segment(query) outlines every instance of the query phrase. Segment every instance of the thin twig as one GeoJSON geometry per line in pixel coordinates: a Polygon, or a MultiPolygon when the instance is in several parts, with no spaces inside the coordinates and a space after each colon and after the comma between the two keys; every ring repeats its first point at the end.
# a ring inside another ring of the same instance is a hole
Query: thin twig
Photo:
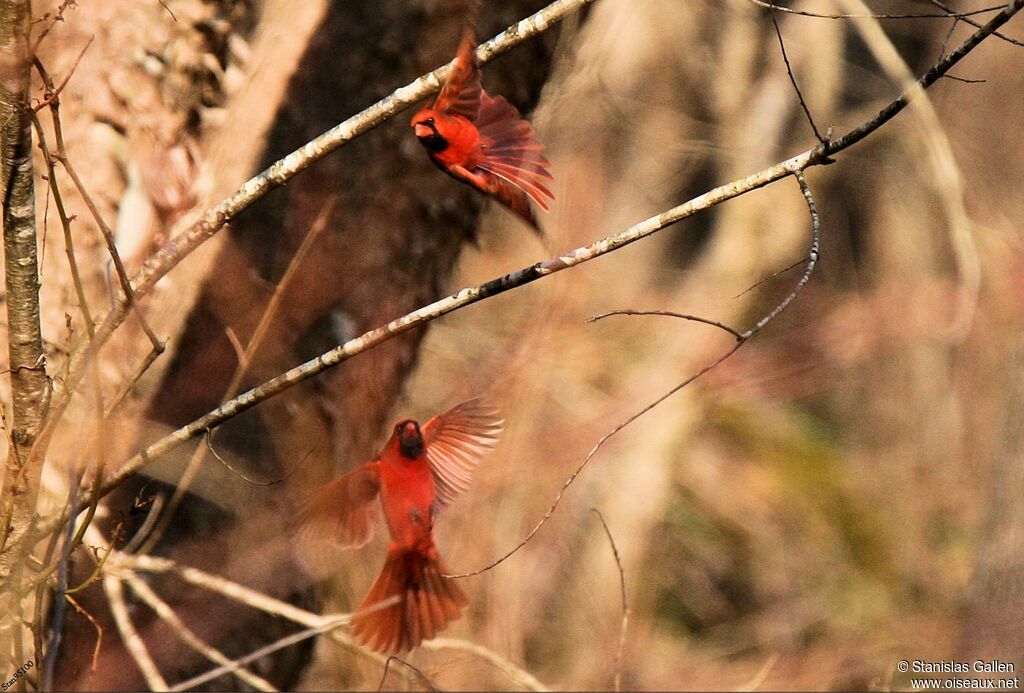
{"type": "MultiPolygon", "coordinates": [[[[214,663],[220,665],[228,664],[231,660],[221,652],[200,638],[184,624],[168,603],[158,596],[147,583],[131,572],[125,574],[124,578],[141,600],[147,604],[160,618],[164,620],[185,644],[214,663]]],[[[231,672],[244,683],[260,691],[274,691],[278,690],[272,684],[244,667],[239,667],[231,672]]]]}
{"type": "Polygon", "coordinates": [[[986,79],[975,79],[965,78],[953,75],[948,74],[943,76],[943,78],[967,84],[980,84],[988,82],[986,79]]]}
{"type": "Polygon", "coordinates": [[[378,693],[384,690],[384,686],[390,666],[393,661],[403,665],[413,672],[422,683],[431,691],[439,691],[440,689],[419,669],[403,659],[394,655],[387,657],[381,679],[377,689],[378,693]]]}
{"type": "MultiPolygon", "coordinates": [[[[110,562],[112,567],[154,573],[172,573],[188,583],[219,594],[274,616],[278,616],[306,626],[320,625],[325,617],[314,614],[225,578],[188,566],[183,566],[169,559],[139,554],[127,554],[116,550],[110,562]]],[[[337,619],[341,615],[335,614],[325,618],[337,619]]]]}
{"type": "Polygon", "coordinates": [[[994,16],[950,53],[935,64],[923,75],[915,81],[912,88],[908,89],[882,109],[873,117],[841,137],[829,141],[826,145],[822,145],[826,156],[842,150],[862,140],[907,107],[913,95],[931,86],[980,43],[1008,21],[1024,7],[1024,0],[1011,0],[994,16]]]}
{"type": "Polygon", "coordinates": [[[795,91],[802,109],[809,123],[816,138],[819,142],[824,143],[825,139],[819,131],[816,125],[800,89],[788,57],[781,29],[775,16],[774,10],[769,10],[769,15],[776,33],[782,56],[789,79],[795,91]]]}
{"type": "Polygon", "coordinates": [[[804,257],[799,260],[786,267],[776,271],[764,277],[731,298],[737,299],[762,285],[767,282],[779,276],[805,264],[808,258],[804,257]]]}
{"type": "MultiPolygon", "coordinates": [[[[64,21],[64,13],[70,7],[76,6],[78,0],[63,0],[52,16],[52,20],[40,33],[31,47],[30,54],[35,55],[43,40],[54,26],[59,22],[64,21]]],[[[43,21],[47,19],[51,19],[51,14],[48,12],[39,19],[33,22],[43,21]]]]}
{"type": "Polygon", "coordinates": [[[747,340],[762,329],[772,320],[787,308],[797,297],[809,281],[816,265],[819,256],[820,244],[820,220],[812,194],[801,171],[794,174],[806,202],[812,220],[812,241],[804,273],[800,278],[791,292],[770,312],[764,316],[751,328],[743,334],[743,339],[747,340]]]}
{"type": "MultiPolygon", "coordinates": [[[[42,685],[44,690],[52,690],[57,655],[62,638],[64,623],[65,597],[67,590],[68,561],[73,545],[74,527],[73,523],[68,523],[57,566],[57,578],[54,592],[53,613],[51,617],[51,630],[52,636],[47,648],[46,656],[42,663],[43,671],[42,685]]],[[[73,505],[78,491],[81,474],[76,474],[72,470],[70,482],[71,491],[68,501],[68,505],[73,505]]],[[[41,628],[43,624],[37,623],[35,628],[41,628]]]]}
{"type": "MultiPolygon", "coordinates": [[[[47,585],[44,577],[38,580],[34,597],[34,612],[33,623],[43,623],[44,598],[47,585]]],[[[40,565],[46,566],[51,563],[60,537],[59,533],[53,533],[48,542],[40,565]]],[[[33,634],[33,643],[36,662],[44,662],[44,657],[42,633],[42,628],[32,628],[33,634]]],[[[68,505],[71,498],[78,490],[77,484],[68,491],[68,505]]]]}
{"type": "Polygon", "coordinates": [[[949,29],[944,38],[939,51],[940,58],[946,54],[946,49],[960,21],[960,18],[954,18],[949,29]]]}
{"type": "Polygon", "coordinates": [[[50,105],[59,98],[60,94],[67,85],[82,59],[94,40],[94,36],[90,36],[70,68],[64,79],[56,88],[50,89],[52,85],[47,85],[47,90],[42,101],[33,106],[33,111],[37,112],[50,105]]]}
{"type": "MultiPolygon", "coordinates": [[[[112,260],[120,285],[125,296],[126,306],[134,312],[144,332],[156,351],[163,352],[165,345],[152,330],[138,306],[135,294],[117,249],[113,231],[103,218],[98,208],[69,159],[64,142],[59,112],[59,90],[55,88],[51,77],[37,56],[33,56],[33,64],[43,81],[46,89],[46,97],[45,102],[50,108],[57,150],[54,156],[62,165],[74,184],[94,220],[102,235],[108,252],[112,260]]],[[[90,336],[95,341],[95,335],[90,336]]]]}
{"type": "Polygon", "coordinates": [[[730,357],[744,344],[745,340],[738,340],[729,350],[674,387],[651,403],[616,426],[597,441],[580,464],[565,481],[555,496],[548,510],[524,538],[504,555],[481,568],[469,572],[456,574],[445,574],[444,577],[455,579],[471,577],[493,569],[526,546],[555,512],[564,494],[594,456],[609,439],[662,402],[719,365],[730,357]]]}
{"type": "Polygon", "coordinates": [[[617,567],[619,573],[622,610],[622,618],[620,630],[620,636],[614,662],[614,690],[617,692],[621,691],[621,663],[624,650],[630,612],[627,600],[624,569],[620,555],[611,532],[601,512],[596,508],[590,508],[598,517],[609,541],[617,567]]]}
{"type": "MultiPolygon", "coordinates": [[[[111,541],[102,557],[99,556],[100,549],[96,547],[92,547],[96,562],[93,572],[77,586],[66,590],[66,594],[74,594],[87,588],[93,584],[102,574],[103,568],[113,549],[120,531],[115,531],[111,541]]],[[[84,522],[83,527],[88,527],[84,522]]]]}
{"type": "Polygon", "coordinates": [[[104,417],[109,418],[112,414],[120,405],[156,359],[162,352],[163,350],[152,347],[146,358],[134,374],[125,381],[120,389],[109,402],[104,412],[104,417]]]}
{"type": "Polygon", "coordinates": [[[65,598],[79,614],[86,618],[93,626],[97,632],[96,644],[94,648],[90,671],[93,672],[97,671],[103,637],[104,629],[94,617],[75,600],[72,596],[65,594],[65,598]]]}
{"type": "MultiPolygon", "coordinates": [[[[954,316],[946,332],[950,338],[964,339],[976,313],[981,287],[981,265],[978,248],[972,232],[974,225],[966,209],[963,177],[939,117],[929,97],[915,84],[912,71],[889,37],[877,22],[870,20],[857,20],[853,24],[875,59],[885,72],[908,92],[918,91],[921,98],[915,98],[911,110],[921,127],[915,128],[923,137],[932,173],[933,186],[941,201],[948,223],[948,230],[958,276],[958,283],[954,316]]],[[[845,5],[856,10],[865,7],[863,0],[839,0],[845,5]]]]}
{"type": "Polygon", "coordinates": [[[70,222],[71,218],[66,212],[61,194],[56,179],[54,158],[48,147],[42,125],[36,113],[32,112],[30,116],[38,137],[38,147],[42,152],[47,171],[48,190],[52,194],[63,231],[66,255],[73,284],[87,332],[91,340],[95,334],[95,325],[89,307],[77,262],[70,222]]]}
{"type": "MultiPolygon", "coordinates": [[[[946,16],[955,18],[963,21],[971,25],[976,28],[981,28],[981,26],[977,21],[970,19],[969,14],[977,14],[975,13],[958,13],[939,0],[930,0],[932,4],[947,12],[946,16]]],[[[993,32],[993,36],[1011,44],[1024,47],[1024,41],[1007,36],[999,32],[993,32]]]]}
{"type": "Polygon", "coordinates": [[[290,646],[348,624],[347,618],[339,618],[308,629],[303,630],[280,639],[256,650],[247,655],[228,662],[205,673],[179,683],[168,689],[172,691],[185,691],[196,688],[227,673],[235,672],[241,667],[290,646]]]}
{"type": "Polygon", "coordinates": [[[159,4],[169,13],[173,20],[173,21],[177,22],[178,20],[176,16],[167,4],[165,0],[158,0],[159,4]]]}
{"type": "Polygon", "coordinates": [[[930,19],[947,18],[951,16],[966,17],[1003,9],[1005,5],[999,5],[958,13],[951,10],[944,14],[932,13],[818,13],[795,9],[776,4],[767,0],[748,0],[754,4],[769,9],[806,17],[829,19],[852,19],[861,18],[884,19],[930,19]]]}
{"type": "Polygon", "coordinates": [[[587,322],[592,323],[608,317],[625,315],[630,316],[639,316],[650,315],[669,316],[710,325],[725,331],[732,335],[738,339],[742,339],[743,335],[735,329],[721,322],[698,316],[670,311],[660,310],[645,310],[623,309],[602,313],[588,318],[587,322]]]}
{"type": "Polygon", "coordinates": [[[471,654],[485,661],[503,674],[511,681],[525,689],[533,691],[546,691],[551,690],[529,672],[490,649],[466,640],[439,637],[421,643],[419,647],[434,651],[449,649],[471,654]]]}
{"type": "Polygon", "coordinates": [[[143,542],[148,537],[160,515],[160,512],[165,502],[167,496],[161,492],[156,492],[152,498],[150,509],[145,518],[142,524],[129,541],[123,548],[123,552],[127,554],[133,554],[138,552],[143,542]]]}
{"type": "Polygon", "coordinates": [[[232,473],[241,478],[248,483],[257,486],[270,486],[278,484],[289,478],[301,465],[297,465],[282,477],[269,481],[262,481],[254,479],[248,476],[228,463],[216,450],[213,446],[211,439],[212,435],[209,431],[204,438],[207,447],[209,451],[215,458],[219,462],[232,473]]]}
{"type": "Polygon", "coordinates": [[[168,685],[153,661],[143,641],[131,621],[124,598],[122,583],[117,577],[107,576],[102,580],[109,606],[122,640],[136,664],[140,670],[150,689],[154,691],[168,691],[168,685]]]}
{"type": "MultiPolygon", "coordinates": [[[[753,327],[739,334],[734,345],[730,349],[612,429],[598,440],[580,464],[565,481],[555,496],[548,510],[524,538],[504,555],[479,569],[465,573],[444,575],[449,578],[465,578],[480,574],[496,567],[527,545],[554,513],[567,490],[606,441],[651,410],[729,358],[795,300],[809,280],[817,263],[820,241],[820,221],[813,198],[802,173],[797,171],[792,174],[797,180],[808,207],[812,222],[812,241],[805,270],[792,291],[768,313],[758,320],[753,327]]],[[[669,316],[689,319],[693,316],[664,312],[669,316]]],[[[735,331],[723,325],[718,326],[734,335],[735,331]]]]}

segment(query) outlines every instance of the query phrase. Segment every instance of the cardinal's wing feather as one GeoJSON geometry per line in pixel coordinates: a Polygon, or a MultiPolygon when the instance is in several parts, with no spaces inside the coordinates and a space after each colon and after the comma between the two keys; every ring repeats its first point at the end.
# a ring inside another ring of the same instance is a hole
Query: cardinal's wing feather
{"type": "Polygon", "coordinates": [[[548,200],[555,198],[545,183],[554,179],[548,170],[549,162],[543,155],[544,145],[538,141],[530,124],[522,119],[515,107],[502,97],[491,98],[486,92],[482,92],[480,116],[476,123],[483,143],[482,159],[476,168],[489,172],[516,187],[528,196],[543,209],[548,210],[548,200]]]}
{"type": "Polygon", "coordinates": [[[482,92],[479,67],[475,56],[476,40],[473,31],[467,28],[464,32],[452,69],[436,100],[434,108],[450,115],[460,115],[472,121],[476,121],[480,113],[482,92]]]}
{"type": "Polygon", "coordinates": [[[428,421],[422,428],[427,459],[434,478],[438,502],[441,507],[447,506],[461,493],[468,489],[473,470],[485,453],[496,445],[503,421],[499,418],[497,409],[486,404],[478,397],[459,404],[428,421]]]}
{"type": "Polygon", "coordinates": [[[334,540],[344,548],[358,548],[368,543],[373,535],[373,525],[379,511],[376,501],[380,488],[379,463],[375,461],[363,465],[325,485],[318,493],[301,505],[294,524],[298,535],[306,538],[334,540]]]}

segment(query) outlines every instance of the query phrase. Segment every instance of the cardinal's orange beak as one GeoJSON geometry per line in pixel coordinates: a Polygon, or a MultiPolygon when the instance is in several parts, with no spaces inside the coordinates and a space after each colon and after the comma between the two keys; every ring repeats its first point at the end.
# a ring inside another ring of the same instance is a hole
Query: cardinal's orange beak
{"type": "Polygon", "coordinates": [[[424,138],[429,137],[434,134],[434,131],[428,126],[422,123],[414,124],[414,131],[417,138],[424,138]]]}

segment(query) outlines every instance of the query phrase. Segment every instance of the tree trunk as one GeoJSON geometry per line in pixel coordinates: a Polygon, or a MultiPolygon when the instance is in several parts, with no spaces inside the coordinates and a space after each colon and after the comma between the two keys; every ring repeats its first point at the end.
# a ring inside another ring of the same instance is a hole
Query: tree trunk
{"type": "Polygon", "coordinates": [[[5,263],[9,353],[13,417],[9,449],[3,487],[0,568],[0,612],[5,618],[17,615],[15,591],[9,588],[28,547],[21,546],[21,540],[31,526],[42,467],[42,455],[31,466],[27,464],[47,407],[49,382],[45,371],[40,322],[33,172],[31,122],[28,111],[30,59],[28,49],[29,16],[27,0],[6,0],[0,3],[0,133],[2,152],[3,236],[5,263]]]}

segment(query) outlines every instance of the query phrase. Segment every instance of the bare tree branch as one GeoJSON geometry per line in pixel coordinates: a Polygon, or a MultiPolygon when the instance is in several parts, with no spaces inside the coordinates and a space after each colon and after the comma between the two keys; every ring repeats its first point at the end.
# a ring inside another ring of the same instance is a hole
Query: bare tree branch
{"type": "Polygon", "coordinates": [[[153,661],[145,645],[132,622],[124,599],[122,583],[116,576],[106,576],[103,580],[103,586],[121,638],[132,657],[142,673],[150,689],[154,691],[168,691],[168,685],[153,661]]]}
{"type": "Polygon", "coordinates": [[[69,216],[67,215],[56,179],[54,159],[47,145],[41,122],[36,114],[32,112],[31,116],[39,142],[38,146],[42,152],[47,170],[47,179],[63,230],[66,254],[74,288],[86,329],[87,334],[92,338],[95,333],[95,325],[89,308],[76,258],[74,242],[69,216]]]}
{"type": "MultiPolygon", "coordinates": [[[[182,641],[214,663],[220,665],[228,664],[231,660],[218,650],[204,641],[185,625],[169,605],[153,591],[148,584],[133,573],[125,575],[125,580],[136,594],[149,606],[170,626],[182,641]]],[[[259,691],[273,691],[277,690],[269,681],[240,666],[231,672],[240,680],[259,691]]]]}

